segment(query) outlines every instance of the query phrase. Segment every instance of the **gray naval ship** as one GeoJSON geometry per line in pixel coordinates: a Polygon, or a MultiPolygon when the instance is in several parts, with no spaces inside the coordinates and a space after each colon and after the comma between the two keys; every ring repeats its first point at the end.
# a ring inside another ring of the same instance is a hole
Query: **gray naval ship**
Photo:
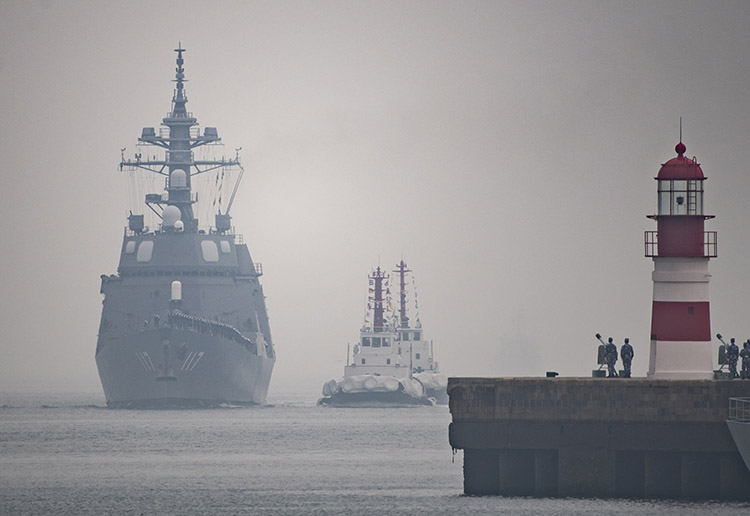
{"type": "Polygon", "coordinates": [[[171,111],[163,120],[160,130],[149,127],[143,129],[138,145],[165,148],[164,160],[155,155],[150,160],[140,151],[131,159],[122,158],[120,170],[137,170],[163,177],[166,192],[145,194],[145,206],[157,216],[158,228],[150,229],[144,224],[144,214],[130,214],[124,234],[117,275],[102,275],[103,308],[96,351],[96,362],[108,406],[118,408],[162,408],[265,403],[275,358],[263,292],[259,279],[262,274],[262,264],[254,263],[241,235],[235,234],[229,213],[243,171],[238,156],[216,160],[195,160],[194,149],[220,143],[216,128],[206,127],[201,134],[196,117],[186,110],[183,47],[177,49],[175,86],[171,111]],[[201,228],[194,214],[199,196],[191,187],[197,175],[222,173],[228,169],[237,172],[237,180],[225,213],[214,213],[214,227],[201,228]]]}

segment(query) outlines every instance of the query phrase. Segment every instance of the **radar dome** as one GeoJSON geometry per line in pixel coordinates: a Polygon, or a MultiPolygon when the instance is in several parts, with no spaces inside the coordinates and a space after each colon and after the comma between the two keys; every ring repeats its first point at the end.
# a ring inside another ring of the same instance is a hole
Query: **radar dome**
{"type": "Polygon", "coordinates": [[[181,220],[177,220],[174,224],[174,226],[175,230],[180,231],[182,231],[184,228],[184,224],[181,220]]]}
{"type": "Polygon", "coordinates": [[[170,180],[170,186],[174,188],[187,188],[187,179],[186,172],[181,169],[176,169],[171,173],[170,180]]]}
{"type": "Polygon", "coordinates": [[[181,218],[181,213],[178,207],[171,205],[165,208],[162,213],[163,227],[175,227],[176,222],[183,222],[179,219],[181,218]]]}

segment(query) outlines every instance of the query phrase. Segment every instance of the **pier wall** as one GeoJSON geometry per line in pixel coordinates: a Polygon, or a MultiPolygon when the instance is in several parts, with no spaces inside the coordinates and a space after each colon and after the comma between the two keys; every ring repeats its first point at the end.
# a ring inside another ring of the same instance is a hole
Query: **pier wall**
{"type": "Polygon", "coordinates": [[[451,447],[464,450],[464,490],[467,495],[507,495],[750,500],[750,476],[725,424],[730,397],[750,397],[750,381],[676,380],[585,378],[449,378],[448,390],[452,420],[449,432],[451,447]]]}

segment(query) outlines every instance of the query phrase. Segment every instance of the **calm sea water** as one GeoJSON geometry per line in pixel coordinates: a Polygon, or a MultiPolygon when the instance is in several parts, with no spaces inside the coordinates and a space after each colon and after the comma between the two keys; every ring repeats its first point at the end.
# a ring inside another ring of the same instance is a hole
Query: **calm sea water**
{"type": "Polygon", "coordinates": [[[453,455],[446,432],[451,418],[446,407],[352,409],[315,406],[315,397],[272,395],[267,407],[200,410],[143,411],[105,409],[102,394],[26,394],[0,393],[0,514],[103,515],[107,514],[162,515],[269,514],[485,514],[552,515],[588,514],[625,515],[750,515],[750,504],[717,502],[701,503],[614,500],[469,497],[462,495],[462,452],[453,455]]]}

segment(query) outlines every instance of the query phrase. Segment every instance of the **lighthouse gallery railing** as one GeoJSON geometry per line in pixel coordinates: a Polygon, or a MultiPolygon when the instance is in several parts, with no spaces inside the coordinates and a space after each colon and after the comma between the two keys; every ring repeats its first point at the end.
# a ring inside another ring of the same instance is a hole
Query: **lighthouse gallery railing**
{"type": "MultiPolygon", "coordinates": [[[[703,252],[702,257],[713,258],[717,257],[717,231],[705,231],[704,235],[703,252]]],[[[658,231],[645,231],[645,257],[659,257],[658,248],[658,231]]]]}

